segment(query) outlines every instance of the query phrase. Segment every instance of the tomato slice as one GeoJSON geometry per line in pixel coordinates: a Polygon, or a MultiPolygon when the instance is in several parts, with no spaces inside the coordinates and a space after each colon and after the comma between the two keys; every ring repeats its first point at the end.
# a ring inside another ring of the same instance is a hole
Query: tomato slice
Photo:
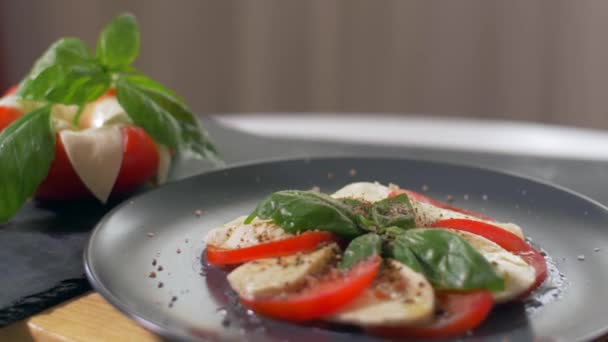
{"type": "Polygon", "coordinates": [[[447,204],[433,199],[429,197],[411,190],[405,189],[398,189],[393,191],[389,195],[389,197],[393,197],[404,193],[408,195],[408,197],[420,202],[428,203],[437,207],[454,211],[463,214],[485,220],[490,221],[494,221],[494,219],[486,215],[464,209],[447,204]]]}
{"type": "Polygon", "coordinates": [[[80,199],[93,196],[78,176],[71,164],[60,136],[56,134],[55,154],[47,175],[43,181],[39,186],[35,194],[35,198],[41,200],[59,200],[80,199]]]}
{"type": "MultiPolygon", "coordinates": [[[[113,194],[125,194],[131,192],[154,176],[158,168],[159,158],[157,148],[153,140],[143,129],[133,126],[124,126],[122,130],[123,136],[123,157],[120,169],[112,191],[113,194]]],[[[82,182],[72,166],[59,135],[57,133],[56,140],[55,157],[50,167],[48,175],[38,188],[34,197],[41,200],[73,200],[93,197],[86,185],[82,182]]]]}
{"type": "Polygon", "coordinates": [[[10,125],[12,122],[21,116],[21,111],[15,108],[11,107],[4,106],[0,106],[0,132],[10,125]]]}
{"type": "Polygon", "coordinates": [[[206,249],[206,256],[207,260],[210,264],[219,265],[238,264],[257,259],[285,256],[301,252],[309,251],[317,247],[320,243],[332,241],[336,241],[336,237],[331,233],[322,231],[305,232],[296,236],[274,241],[263,243],[248,247],[233,249],[225,249],[216,247],[212,245],[208,245],[206,249]]]}
{"type": "Polygon", "coordinates": [[[123,158],[118,176],[113,188],[113,193],[122,194],[130,193],[151,179],[158,172],[159,158],[158,148],[153,140],[142,128],[134,126],[122,126],[123,140],[123,158]]]}
{"type": "Polygon", "coordinates": [[[477,291],[471,292],[458,293],[454,292],[437,293],[437,305],[441,312],[432,323],[426,325],[406,327],[374,327],[365,329],[372,334],[387,338],[443,338],[461,335],[470,330],[473,329],[483,322],[491,311],[494,302],[491,291],[477,291]]]}
{"type": "Polygon", "coordinates": [[[535,280],[531,287],[519,297],[523,298],[542,284],[547,276],[547,264],[542,254],[521,238],[510,232],[488,223],[464,219],[447,219],[435,222],[432,227],[438,227],[455,229],[465,231],[482,236],[494,242],[506,250],[521,257],[524,261],[534,268],[535,272],[535,280]]]}
{"type": "Polygon", "coordinates": [[[370,285],[377,274],[381,261],[380,257],[376,256],[359,262],[351,268],[349,272],[337,278],[321,280],[312,287],[298,292],[267,298],[250,298],[240,297],[241,302],[244,306],[256,312],[269,317],[296,322],[308,321],[332,314],[354,299],[370,285]]]}

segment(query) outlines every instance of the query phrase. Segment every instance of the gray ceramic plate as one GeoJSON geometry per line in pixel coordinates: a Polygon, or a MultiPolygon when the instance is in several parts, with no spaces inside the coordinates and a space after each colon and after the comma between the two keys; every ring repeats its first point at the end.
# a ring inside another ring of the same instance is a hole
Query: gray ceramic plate
{"type": "Polygon", "coordinates": [[[282,341],[364,341],[372,338],[347,327],[295,325],[261,318],[241,308],[227,285],[224,271],[202,265],[203,238],[210,229],[243,214],[249,213],[257,202],[270,192],[282,189],[308,189],[317,185],[326,193],[354,181],[375,180],[385,183],[393,182],[412,189],[428,188],[428,193],[439,198],[453,195],[456,205],[483,212],[500,220],[518,222],[536,244],[552,258],[550,279],[528,303],[497,307],[484,324],[464,339],[496,341],[556,340],[563,341],[589,340],[608,332],[608,298],[605,294],[608,283],[608,210],[600,204],[567,190],[517,176],[476,168],[424,161],[368,158],[334,158],[280,161],[241,166],[205,174],[167,185],[128,201],[111,212],[97,225],[85,253],[86,270],[93,287],[115,306],[147,328],[166,337],[178,339],[282,341]]]}

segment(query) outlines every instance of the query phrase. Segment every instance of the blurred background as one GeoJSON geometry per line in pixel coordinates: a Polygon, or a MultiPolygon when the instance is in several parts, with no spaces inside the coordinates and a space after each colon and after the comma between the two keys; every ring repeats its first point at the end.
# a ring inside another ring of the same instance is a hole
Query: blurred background
{"type": "Polygon", "coordinates": [[[208,0],[174,1],[63,0],[43,1],[28,0],[11,1],[0,1],[0,85],[3,89],[19,81],[35,60],[53,41],[62,36],[79,36],[94,46],[97,33],[117,13],[128,10],[137,16],[142,33],[142,50],[137,66],[185,97],[198,113],[272,112],[389,112],[434,115],[511,119],[608,129],[608,2],[599,0],[492,1],[486,0],[439,1],[279,0],[236,1],[208,0]]]}

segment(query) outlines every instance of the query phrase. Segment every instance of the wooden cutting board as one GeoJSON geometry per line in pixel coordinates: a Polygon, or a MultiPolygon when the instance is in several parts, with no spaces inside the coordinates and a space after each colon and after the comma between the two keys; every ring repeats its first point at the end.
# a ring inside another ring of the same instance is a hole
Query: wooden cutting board
{"type": "Polygon", "coordinates": [[[46,310],[29,318],[0,329],[0,341],[35,341],[48,342],[85,341],[89,342],[104,341],[140,341],[147,342],[162,341],[162,339],[149,332],[138,325],[113,307],[97,293],[91,292],[46,310]]]}

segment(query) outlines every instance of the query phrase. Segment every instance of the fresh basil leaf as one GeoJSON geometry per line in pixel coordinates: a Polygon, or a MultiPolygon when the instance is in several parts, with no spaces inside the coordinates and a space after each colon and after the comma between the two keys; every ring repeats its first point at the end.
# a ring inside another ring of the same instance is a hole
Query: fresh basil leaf
{"type": "Polygon", "coordinates": [[[74,38],[64,38],[53,44],[35,64],[31,71],[21,84],[19,90],[19,95],[25,99],[29,100],[68,104],[81,104],[92,101],[104,93],[110,85],[110,76],[98,65],[90,54],[86,46],[81,40],[74,38]]]}
{"type": "Polygon", "coordinates": [[[33,193],[44,179],[54,158],[55,146],[55,134],[52,126],[50,106],[45,106],[24,115],[15,121],[0,133],[0,222],[4,222],[14,215],[18,210],[33,193]]]}
{"type": "Polygon", "coordinates": [[[360,200],[353,198],[341,198],[337,200],[350,209],[350,211],[354,213],[357,222],[360,227],[365,230],[373,232],[377,232],[378,230],[377,224],[371,219],[371,215],[372,203],[366,201],[360,200]]]}
{"type": "Polygon", "coordinates": [[[339,266],[343,269],[349,269],[358,262],[366,259],[372,256],[380,255],[382,250],[382,240],[379,235],[372,233],[368,233],[352,240],[349,244],[343,255],[339,266]]]}
{"type": "Polygon", "coordinates": [[[97,58],[103,65],[112,70],[122,70],[129,66],[138,56],[140,48],[140,35],[137,23],[135,17],[129,14],[122,14],[114,19],[104,28],[99,37],[96,50],[97,58]]]}
{"type": "Polygon", "coordinates": [[[175,149],[179,148],[181,144],[180,137],[180,129],[179,124],[175,118],[144,88],[124,77],[119,77],[116,82],[117,99],[135,125],[142,127],[156,142],[166,145],[171,148],[175,149]]]}
{"type": "Polygon", "coordinates": [[[141,73],[128,75],[127,77],[131,82],[138,85],[142,88],[145,89],[151,93],[155,93],[164,97],[168,98],[170,101],[178,103],[186,107],[186,103],[184,99],[158,82],[147,77],[141,73]]]}
{"type": "Polygon", "coordinates": [[[385,227],[394,226],[402,228],[411,228],[415,227],[415,222],[413,209],[407,195],[403,194],[394,197],[390,197],[374,203],[371,209],[371,217],[378,227],[385,227]]]}
{"type": "Polygon", "coordinates": [[[408,231],[406,229],[399,227],[393,226],[389,226],[391,227],[384,227],[381,232],[383,237],[387,240],[392,240],[408,231]]]}
{"type": "Polygon", "coordinates": [[[396,237],[389,245],[389,256],[401,262],[415,270],[423,273],[436,288],[444,290],[464,290],[485,289],[493,291],[500,291],[504,289],[504,281],[495,271],[487,260],[464,240],[457,235],[444,230],[416,228],[408,230],[396,237]]]}
{"type": "Polygon", "coordinates": [[[199,120],[186,105],[183,99],[159,83],[141,75],[135,76],[131,75],[126,78],[130,84],[134,85],[144,93],[149,99],[153,101],[176,120],[180,127],[181,131],[181,135],[182,149],[192,152],[193,156],[198,158],[207,159],[221,164],[217,151],[211,141],[206,131],[199,120]]]}
{"type": "Polygon", "coordinates": [[[93,58],[85,43],[81,39],[70,37],[60,39],[51,45],[39,59],[35,63],[28,76],[34,78],[44,70],[49,67],[56,64],[63,65],[75,65],[93,62],[93,58]]]}
{"type": "Polygon", "coordinates": [[[319,230],[332,232],[338,235],[349,238],[354,238],[364,233],[356,224],[353,213],[339,202],[327,195],[310,191],[301,191],[291,190],[289,191],[281,191],[273,193],[260,202],[252,214],[246,219],[245,223],[249,223],[256,217],[272,220],[286,231],[292,233],[309,230],[319,230]]]}

